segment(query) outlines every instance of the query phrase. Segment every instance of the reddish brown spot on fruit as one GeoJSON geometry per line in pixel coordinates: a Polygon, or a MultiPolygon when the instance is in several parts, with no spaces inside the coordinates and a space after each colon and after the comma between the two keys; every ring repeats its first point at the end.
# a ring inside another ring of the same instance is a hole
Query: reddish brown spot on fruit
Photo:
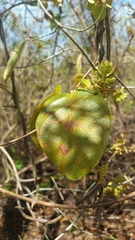
{"type": "Polygon", "coordinates": [[[59,148],[63,156],[67,154],[69,150],[65,147],[67,146],[61,145],[60,144],[59,148]]]}
{"type": "Polygon", "coordinates": [[[73,129],[77,127],[79,125],[75,124],[72,120],[67,120],[64,125],[65,126],[65,130],[73,129]]]}

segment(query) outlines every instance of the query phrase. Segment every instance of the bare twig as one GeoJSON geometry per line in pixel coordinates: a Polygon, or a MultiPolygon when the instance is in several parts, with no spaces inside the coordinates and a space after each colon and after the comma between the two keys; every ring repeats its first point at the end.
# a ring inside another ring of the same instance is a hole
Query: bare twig
{"type": "Polygon", "coordinates": [[[85,194],[84,195],[81,199],[80,199],[74,204],[78,205],[88,198],[90,196],[92,196],[96,191],[97,193],[97,191],[101,186],[102,185],[98,183],[94,183],[96,184],[85,194]]]}
{"type": "Polygon", "coordinates": [[[39,217],[32,217],[28,215],[23,211],[21,206],[19,201],[18,206],[19,204],[19,209],[21,213],[24,218],[30,220],[30,221],[34,221],[38,223],[51,224],[53,224],[59,221],[62,217],[62,215],[59,215],[59,216],[55,218],[50,220],[41,218],[39,217]]]}
{"type": "MultiPolygon", "coordinates": [[[[84,32],[90,29],[96,25],[96,23],[98,23],[103,13],[106,6],[105,7],[106,3],[106,1],[103,6],[103,8],[98,17],[92,24],[82,29],[79,29],[71,27],[65,26],[61,24],[62,28],[74,31],[79,32],[84,32]]],[[[72,1],[68,0],[69,3],[71,3],[71,2],[72,1]]],[[[72,8],[73,8],[73,4],[72,3],[72,8]]],[[[76,12],[75,9],[74,11],[76,12]]]]}
{"type": "Polygon", "coordinates": [[[7,149],[5,149],[2,147],[0,147],[0,149],[3,153],[4,154],[5,154],[9,162],[12,167],[13,171],[14,172],[17,184],[17,185],[21,191],[22,189],[21,184],[20,183],[18,174],[14,163],[11,157],[6,150],[7,149]]]}
{"type": "Polygon", "coordinates": [[[59,204],[51,202],[47,202],[39,200],[32,199],[15,193],[9,191],[2,188],[0,188],[0,192],[7,195],[12,197],[15,198],[19,199],[23,201],[26,201],[32,204],[36,204],[40,205],[54,208],[69,209],[74,209],[76,210],[85,208],[83,207],[89,208],[93,208],[100,207],[111,206],[112,204],[116,204],[121,203],[134,197],[135,197],[135,191],[123,197],[116,199],[108,201],[104,202],[106,201],[90,204],[86,205],[82,205],[78,206],[73,205],[59,204]]]}
{"type": "Polygon", "coordinates": [[[58,192],[59,195],[62,201],[64,201],[64,198],[60,190],[59,189],[59,188],[54,178],[52,176],[51,179],[53,182],[55,187],[58,192]]]}
{"type": "Polygon", "coordinates": [[[115,76],[115,77],[122,86],[124,86],[124,87],[126,90],[133,98],[135,101],[135,97],[134,94],[129,90],[130,89],[126,87],[126,86],[121,80],[118,76],[115,76]]]}
{"type": "MultiPolygon", "coordinates": [[[[63,53],[67,51],[74,51],[72,49],[66,48],[68,49],[63,49],[57,53],[55,53],[55,54],[50,56],[47,58],[46,58],[34,63],[22,66],[17,66],[14,68],[18,69],[27,68],[35,66],[41,64],[54,58],[54,57],[58,57],[57,56],[62,54],[63,53]]],[[[4,88],[4,90],[8,91],[3,87],[5,86],[1,85],[0,85],[0,88],[4,88]]],[[[0,64],[0,67],[6,66],[2,64],[1,66],[0,64]]],[[[9,93],[11,94],[10,91],[9,93]]]]}
{"type": "Polygon", "coordinates": [[[18,194],[14,193],[4,189],[0,188],[0,192],[7,195],[12,197],[15,198],[19,199],[23,201],[26,201],[32,204],[33,204],[37,205],[36,204],[49,207],[56,208],[71,209],[77,209],[77,207],[75,206],[63,204],[59,204],[47,202],[39,200],[32,199],[18,194]]]}
{"type": "MultiPolygon", "coordinates": [[[[13,8],[23,4],[30,4],[30,2],[23,2],[19,3],[11,5],[12,6],[0,13],[0,17],[4,14],[9,11],[13,8]]],[[[36,1],[31,2],[34,3],[36,3],[36,1]]]]}
{"type": "Polygon", "coordinates": [[[33,130],[29,132],[30,133],[25,134],[22,136],[18,138],[12,140],[5,143],[1,143],[0,146],[1,148],[1,146],[5,146],[11,144],[12,144],[18,141],[31,135],[35,132],[36,132],[36,129],[33,130]]]}
{"type": "Polygon", "coordinates": [[[108,61],[110,61],[111,49],[111,44],[110,29],[109,17],[109,13],[108,9],[106,9],[107,13],[106,14],[105,20],[106,34],[106,57],[108,61]]]}

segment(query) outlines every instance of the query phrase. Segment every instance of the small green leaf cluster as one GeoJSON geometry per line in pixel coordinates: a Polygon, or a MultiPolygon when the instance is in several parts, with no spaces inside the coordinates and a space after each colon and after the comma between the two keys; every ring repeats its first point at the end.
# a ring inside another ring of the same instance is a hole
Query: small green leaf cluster
{"type": "Polygon", "coordinates": [[[93,70],[92,74],[90,76],[91,85],[93,90],[100,95],[100,94],[104,97],[111,97],[115,100],[113,101],[121,102],[119,101],[124,101],[127,95],[127,93],[124,93],[124,88],[120,88],[114,87],[115,79],[116,81],[115,74],[115,69],[112,63],[106,60],[104,61],[102,61],[100,65],[99,64],[97,71],[93,70]]]}
{"type": "Polygon", "coordinates": [[[122,196],[123,194],[124,196],[124,192],[128,189],[131,184],[131,182],[127,180],[130,180],[130,178],[124,175],[122,175],[117,177],[116,177],[114,181],[115,182],[109,182],[107,187],[105,188],[104,189],[104,193],[108,195],[117,197],[117,198],[122,196]]]}
{"type": "Polygon", "coordinates": [[[110,147],[112,148],[110,149],[115,151],[115,154],[122,155],[123,151],[124,152],[128,153],[129,151],[130,150],[126,147],[126,143],[124,134],[121,134],[119,138],[117,138],[116,143],[112,145],[114,146],[110,147]]]}
{"type": "Polygon", "coordinates": [[[22,161],[17,153],[15,148],[13,147],[11,147],[9,151],[11,156],[13,159],[17,170],[20,171],[24,166],[24,162],[22,161]]]}
{"type": "MultiPolygon", "coordinates": [[[[88,74],[86,79],[85,76],[82,71],[78,71],[78,67],[77,69],[77,73],[74,77],[73,80],[75,84],[77,89],[82,88],[86,90],[88,90],[100,95],[101,95],[105,98],[112,97],[114,101],[115,101],[119,102],[124,101],[127,96],[127,93],[124,92],[124,88],[119,88],[114,86],[116,78],[115,77],[115,68],[112,63],[106,60],[105,60],[101,62],[102,63],[98,66],[97,70],[93,70],[89,75],[88,74]]],[[[81,69],[80,67],[79,70],[81,69]]]]}
{"type": "Polygon", "coordinates": [[[118,102],[120,102],[124,101],[127,96],[127,93],[124,92],[124,88],[119,88],[121,89],[118,89],[114,92],[113,97],[114,100],[118,102]]]}
{"type": "Polygon", "coordinates": [[[102,88],[106,87],[110,87],[114,84],[115,78],[115,74],[114,67],[112,63],[113,62],[110,62],[106,60],[105,61],[101,61],[103,62],[99,65],[98,70],[93,72],[93,77],[92,77],[94,81],[94,83],[99,84],[97,85],[101,87],[102,88]]]}

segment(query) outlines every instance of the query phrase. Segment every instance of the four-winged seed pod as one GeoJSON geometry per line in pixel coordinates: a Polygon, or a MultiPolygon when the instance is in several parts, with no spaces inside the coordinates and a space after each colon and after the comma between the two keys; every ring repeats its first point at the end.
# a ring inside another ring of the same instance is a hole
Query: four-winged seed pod
{"type": "Polygon", "coordinates": [[[103,98],[103,97],[88,91],[83,90],[79,90],[74,92],[70,93],[53,94],[48,97],[37,107],[32,116],[30,122],[31,130],[36,129],[36,133],[32,135],[33,140],[37,146],[45,152],[48,157],[61,172],[66,175],[69,179],[73,180],[77,180],[84,176],[96,167],[104,151],[108,141],[110,133],[110,122],[111,120],[109,108],[107,102],[103,98]]]}

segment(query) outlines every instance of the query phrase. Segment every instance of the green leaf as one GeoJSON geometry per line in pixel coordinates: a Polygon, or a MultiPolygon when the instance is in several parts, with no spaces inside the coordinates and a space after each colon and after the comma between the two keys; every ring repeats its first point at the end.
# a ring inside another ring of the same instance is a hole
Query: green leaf
{"type": "Polygon", "coordinates": [[[88,79],[82,79],[81,82],[85,87],[89,89],[91,85],[90,80],[88,79]]]}
{"type": "Polygon", "coordinates": [[[92,12],[93,16],[96,21],[99,17],[99,21],[103,20],[105,18],[106,14],[106,8],[104,6],[100,5],[95,5],[94,7],[93,5],[92,12]]]}
{"type": "Polygon", "coordinates": [[[94,3],[92,3],[88,2],[87,6],[87,10],[92,11],[92,9],[94,5],[94,3]]]}
{"type": "Polygon", "coordinates": [[[5,81],[10,77],[13,71],[15,66],[18,61],[23,50],[26,42],[28,39],[28,38],[26,39],[17,46],[14,50],[11,56],[8,61],[7,65],[4,72],[4,76],[3,77],[5,81]]]}
{"type": "Polygon", "coordinates": [[[60,85],[56,85],[53,91],[53,93],[58,94],[62,93],[62,86],[60,85]]]}
{"type": "Polygon", "coordinates": [[[85,74],[79,73],[78,73],[74,76],[73,80],[76,85],[83,79],[84,75],[85,74]]]}
{"type": "Polygon", "coordinates": [[[77,180],[85,175],[95,168],[95,167],[99,162],[101,156],[107,144],[110,133],[110,112],[108,106],[106,102],[101,96],[85,91],[80,90],[72,93],[64,93],[53,96],[46,100],[40,109],[39,115],[37,117],[35,123],[37,135],[37,138],[42,149],[57,168],[71,180],[77,180]]]}

